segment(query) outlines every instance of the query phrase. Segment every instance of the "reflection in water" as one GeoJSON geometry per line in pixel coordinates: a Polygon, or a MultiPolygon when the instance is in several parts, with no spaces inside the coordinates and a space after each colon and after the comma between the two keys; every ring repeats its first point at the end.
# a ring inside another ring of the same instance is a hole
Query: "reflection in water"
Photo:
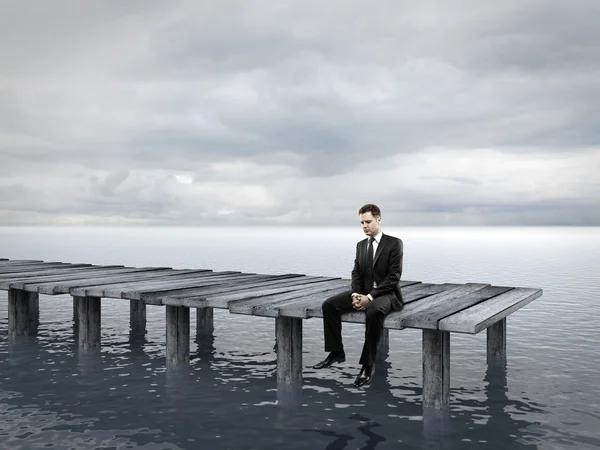
{"type": "Polygon", "coordinates": [[[74,341],[67,345],[57,336],[38,339],[29,337],[1,343],[7,354],[0,364],[3,376],[2,391],[15,393],[2,399],[2,417],[6,419],[18,410],[20,424],[33,410],[36,416],[46,418],[41,429],[29,422],[27,435],[6,424],[0,426],[0,439],[19,445],[40,442],[65,443],[78,448],[96,448],[100,445],[139,447],[152,443],[165,448],[270,448],[275,445],[301,449],[349,449],[378,450],[398,447],[431,449],[508,448],[536,448],[531,441],[534,432],[525,433],[534,424],[512,417],[507,410],[543,412],[541,408],[507,398],[507,363],[492,364],[487,367],[484,390],[474,397],[462,389],[452,389],[451,396],[461,396],[460,405],[441,413],[422,415],[420,402],[405,399],[421,397],[421,387],[403,386],[406,398],[397,397],[397,384],[385,345],[381,350],[372,384],[360,390],[351,386],[355,373],[342,367],[325,375],[306,369],[304,386],[285,393],[294,406],[276,404],[277,395],[274,351],[266,361],[258,362],[253,354],[217,353],[214,333],[201,330],[196,334],[190,364],[164,368],[164,348],[149,340],[145,323],[133,322],[123,342],[115,341],[98,352],[79,352],[74,341]]]}

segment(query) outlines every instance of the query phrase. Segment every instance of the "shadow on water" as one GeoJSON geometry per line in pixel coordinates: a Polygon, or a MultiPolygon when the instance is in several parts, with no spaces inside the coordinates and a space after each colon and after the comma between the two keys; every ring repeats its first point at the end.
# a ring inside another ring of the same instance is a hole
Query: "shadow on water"
{"type": "Polygon", "coordinates": [[[278,406],[274,359],[270,360],[257,372],[258,363],[247,358],[232,359],[230,355],[217,353],[213,333],[197,334],[190,364],[165,369],[162,352],[147,340],[145,325],[133,323],[126,340],[99,351],[80,353],[73,342],[66,346],[56,338],[46,338],[42,346],[36,338],[27,338],[8,343],[5,337],[0,341],[6,355],[0,363],[1,382],[0,439],[7,448],[19,448],[26,442],[32,446],[45,442],[64,443],[80,448],[115,447],[134,448],[152,444],[165,448],[250,448],[347,449],[421,448],[426,449],[512,448],[536,448],[531,441],[533,423],[511,417],[507,409],[530,411],[535,407],[507,398],[506,364],[488,366],[483,397],[471,400],[459,389],[450,393],[461,405],[440,414],[422,414],[420,399],[421,387],[402,386],[407,398],[393,394],[398,387],[391,384],[392,363],[382,358],[378,361],[375,379],[367,389],[355,389],[349,379],[317,378],[307,369],[303,387],[293,386],[286,407],[278,406]]]}

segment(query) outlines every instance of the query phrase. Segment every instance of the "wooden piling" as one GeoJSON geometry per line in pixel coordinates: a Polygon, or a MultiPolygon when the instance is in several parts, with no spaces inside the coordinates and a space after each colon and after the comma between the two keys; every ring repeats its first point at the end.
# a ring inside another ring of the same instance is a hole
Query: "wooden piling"
{"type": "Polygon", "coordinates": [[[166,305],[166,361],[167,365],[189,363],[190,357],[190,314],[189,307],[179,306],[174,306],[166,305]]]}
{"type": "Polygon", "coordinates": [[[130,325],[145,323],[146,321],[146,304],[139,300],[130,300],[130,325]]]}
{"type": "Polygon", "coordinates": [[[31,292],[15,289],[9,289],[8,294],[8,319],[9,337],[14,338],[21,336],[27,336],[34,335],[36,331],[36,322],[39,318],[39,294],[36,292],[31,292]]]}
{"type": "Polygon", "coordinates": [[[292,404],[297,403],[299,391],[301,393],[302,381],[302,319],[285,317],[277,317],[276,322],[277,364],[277,378],[278,400],[280,405],[292,404]]]}
{"type": "Polygon", "coordinates": [[[80,350],[84,351],[100,349],[101,341],[101,298],[89,296],[77,296],[73,298],[77,305],[78,321],[77,325],[78,329],[78,346],[80,350]]]}
{"type": "Polygon", "coordinates": [[[422,357],[423,373],[423,408],[431,408],[440,410],[449,407],[450,365],[450,333],[445,331],[433,330],[423,330],[423,353],[422,357]]]}
{"type": "Polygon", "coordinates": [[[212,334],[214,330],[214,309],[211,307],[207,307],[205,308],[196,308],[196,315],[197,335],[201,335],[212,334]]]}
{"type": "Polygon", "coordinates": [[[487,328],[487,361],[490,362],[501,361],[506,359],[506,317],[487,328]]]}

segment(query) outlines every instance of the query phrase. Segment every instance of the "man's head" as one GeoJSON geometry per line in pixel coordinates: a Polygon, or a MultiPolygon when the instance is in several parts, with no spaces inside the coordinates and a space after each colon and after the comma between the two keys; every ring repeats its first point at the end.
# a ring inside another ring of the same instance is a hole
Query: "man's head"
{"type": "Polygon", "coordinates": [[[361,225],[365,234],[370,237],[371,236],[376,236],[381,230],[380,224],[381,218],[381,213],[380,208],[373,204],[366,204],[360,208],[358,212],[359,214],[361,225]]]}

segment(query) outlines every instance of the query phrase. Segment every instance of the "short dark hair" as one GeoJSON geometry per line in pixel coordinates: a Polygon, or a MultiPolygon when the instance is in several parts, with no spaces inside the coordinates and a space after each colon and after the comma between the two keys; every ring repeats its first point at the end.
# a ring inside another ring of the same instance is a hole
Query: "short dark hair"
{"type": "Polygon", "coordinates": [[[380,209],[377,205],[373,204],[366,204],[360,208],[358,212],[359,215],[364,214],[369,212],[375,217],[381,217],[381,213],[380,209]]]}

